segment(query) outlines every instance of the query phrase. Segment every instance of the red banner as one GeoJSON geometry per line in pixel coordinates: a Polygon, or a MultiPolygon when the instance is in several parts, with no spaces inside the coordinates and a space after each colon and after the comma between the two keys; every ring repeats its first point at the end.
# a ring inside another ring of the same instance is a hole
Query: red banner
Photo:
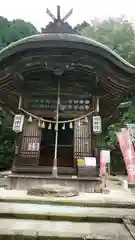
{"type": "Polygon", "coordinates": [[[103,151],[100,151],[100,177],[104,177],[106,174],[106,159],[104,157],[103,151]]]}
{"type": "Polygon", "coordinates": [[[130,133],[128,129],[121,129],[123,130],[119,133],[117,133],[117,136],[122,153],[126,167],[128,175],[128,182],[131,183],[135,183],[135,153],[133,145],[131,139],[130,133]]]}

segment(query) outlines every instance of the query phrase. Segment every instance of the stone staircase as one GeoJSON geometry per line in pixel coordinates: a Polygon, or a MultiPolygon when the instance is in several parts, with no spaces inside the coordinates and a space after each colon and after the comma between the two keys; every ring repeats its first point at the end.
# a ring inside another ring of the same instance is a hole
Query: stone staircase
{"type": "Polygon", "coordinates": [[[112,208],[88,207],[66,206],[46,204],[23,203],[7,202],[0,202],[0,239],[7,240],[11,239],[13,240],[32,239],[36,240],[45,239],[80,239],[115,240],[115,239],[128,240],[135,239],[135,228],[134,224],[135,218],[135,209],[119,208],[112,208]]]}
{"type": "MultiPolygon", "coordinates": [[[[6,190],[0,187],[0,240],[28,240],[59,239],[63,240],[76,239],[111,240],[121,239],[122,240],[131,240],[135,239],[135,202],[134,195],[132,195],[130,191],[117,191],[120,189],[115,189],[108,194],[98,194],[100,193],[93,194],[79,193],[79,196],[73,197],[64,197],[58,198],[52,197],[44,197],[28,196],[26,191],[6,190]]],[[[5,178],[1,184],[5,184],[5,178]]]]}

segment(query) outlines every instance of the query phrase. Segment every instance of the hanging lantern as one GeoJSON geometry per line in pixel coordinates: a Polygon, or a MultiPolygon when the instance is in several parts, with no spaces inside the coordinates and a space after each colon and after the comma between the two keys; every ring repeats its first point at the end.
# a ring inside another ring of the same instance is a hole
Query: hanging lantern
{"type": "Polygon", "coordinates": [[[69,127],[71,129],[73,129],[73,124],[74,123],[70,122],[69,127]]]}
{"type": "Polygon", "coordinates": [[[65,122],[62,127],[63,130],[65,130],[65,122]]]}
{"type": "Polygon", "coordinates": [[[29,116],[28,121],[28,123],[32,123],[32,118],[33,117],[29,116]]]}
{"type": "Polygon", "coordinates": [[[38,123],[38,127],[41,127],[41,121],[39,119],[38,123]]]}
{"type": "Polygon", "coordinates": [[[50,124],[49,122],[48,129],[49,130],[53,129],[52,128],[51,122],[50,124]]]}
{"type": "Polygon", "coordinates": [[[42,128],[44,129],[45,127],[45,122],[42,122],[41,127],[42,128]]]}

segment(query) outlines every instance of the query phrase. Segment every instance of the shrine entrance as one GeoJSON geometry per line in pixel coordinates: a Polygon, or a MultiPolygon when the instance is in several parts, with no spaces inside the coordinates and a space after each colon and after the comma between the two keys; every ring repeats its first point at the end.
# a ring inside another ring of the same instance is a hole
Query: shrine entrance
{"type": "MultiPolygon", "coordinates": [[[[70,129],[68,125],[64,125],[59,124],[58,129],[58,136],[57,155],[57,166],[61,168],[67,167],[72,168],[74,167],[73,148],[74,146],[73,141],[74,143],[74,128],[70,129]]],[[[55,130],[55,126],[54,124],[50,130],[49,127],[42,129],[40,150],[39,165],[40,166],[52,167],[53,165],[54,154],[55,148],[55,136],[56,132],[55,130]]]]}

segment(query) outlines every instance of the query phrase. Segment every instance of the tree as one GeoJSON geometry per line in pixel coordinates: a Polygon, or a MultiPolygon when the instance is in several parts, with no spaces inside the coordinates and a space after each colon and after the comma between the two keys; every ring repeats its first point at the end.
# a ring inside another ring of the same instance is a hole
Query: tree
{"type": "MultiPolygon", "coordinates": [[[[121,18],[110,18],[107,20],[100,21],[96,19],[94,20],[89,24],[85,22],[81,24],[76,26],[75,30],[79,32],[82,35],[100,42],[106,45],[123,57],[125,59],[131,63],[135,65],[135,33],[134,28],[131,22],[127,21],[124,17],[119,17],[121,18]]],[[[107,147],[111,149],[114,154],[114,160],[117,160],[116,158],[117,158],[122,161],[119,161],[119,165],[123,164],[123,161],[120,155],[120,148],[119,148],[116,136],[116,132],[117,132],[128,123],[135,123],[135,100],[134,102],[135,97],[130,94],[130,96],[127,96],[127,101],[128,101],[130,97],[130,101],[132,101],[132,105],[128,107],[125,111],[121,112],[119,112],[120,116],[119,117],[115,123],[110,125],[107,130],[104,137],[107,147]]],[[[118,160],[117,164],[115,165],[118,165],[118,160]]]]}
{"type": "Polygon", "coordinates": [[[5,18],[4,17],[0,17],[0,49],[1,49],[6,46],[13,42],[14,42],[22,38],[33,35],[34,34],[38,33],[37,29],[31,23],[23,21],[24,20],[18,19],[11,21],[9,21],[5,18]]]}
{"type": "Polygon", "coordinates": [[[2,17],[0,17],[0,49],[1,49],[7,45],[8,43],[7,42],[9,41],[7,41],[9,33],[9,22],[6,18],[2,17]]]}
{"type": "Polygon", "coordinates": [[[9,123],[9,118],[10,120],[11,116],[1,108],[0,111],[0,170],[3,170],[10,169],[12,165],[12,163],[14,152],[14,148],[15,134],[11,129],[11,128],[8,123],[9,123]]]}
{"type": "Polygon", "coordinates": [[[30,23],[20,19],[17,19],[10,22],[10,43],[16,41],[25,37],[27,37],[38,33],[37,29],[30,23]]]}
{"type": "MultiPolygon", "coordinates": [[[[1,49],[9,44],[18,40],[25,37],[30,36],[37,33],[38,32],[36,28],[30,23],[24,21],[20,19],[12,20],[14,21],[9,21],[5,18],[4,17],[0,17],[0,49],[1,49]]],[[[0,109],[0,170],[3,170],[11,168],[14,152],[14,148],[15,134],[11,131],[11,127],[9,130],[8,123],[9,115],[2,109],[0,109]]]]}
{"type": "Polygon", "coordinates": [[[83,32],[85,29],[90,27],[90,24],[85,21],[80,24],[77,24],[74,28],[75,32],[76,32],[83,35],[83,32]]]}
{"type": "Polygon", "coordinates": [[[85,22],[84,22],[80,25],[76,25],[75,30],[77,31],[84,36],[94,39],[106,45],[119,54],[125,59],[133,64],[135,64],[135,34],[133,26],[131,22],[127,21],[124,17],[119,17],[121,18],[110,18],[107,20],[100,21],[96,19],[90,22],[92,23],[89,24],[85,22]]]}

